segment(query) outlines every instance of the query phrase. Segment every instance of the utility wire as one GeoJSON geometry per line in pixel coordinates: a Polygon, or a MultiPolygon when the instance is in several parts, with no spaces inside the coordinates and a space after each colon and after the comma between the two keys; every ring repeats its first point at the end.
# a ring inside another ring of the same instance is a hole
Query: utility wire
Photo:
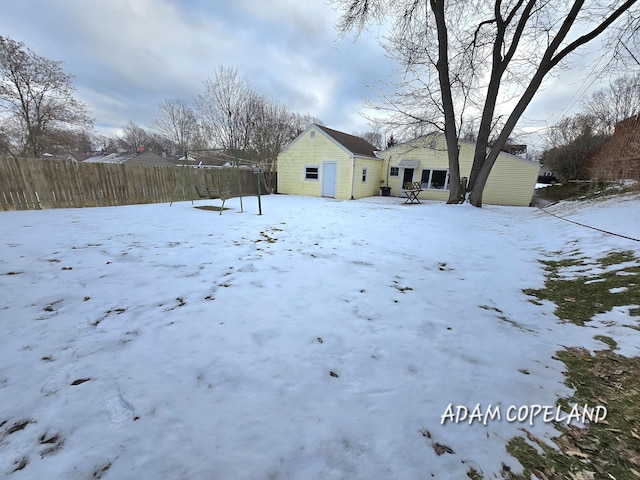
{"type": "MultiPolygon", "coordinates": [[[[539,207],[539,210],[545,213],[554,217],[580,226],[598,231],[607,234],[627,239],[633,241],[640,242],[640,239],[635,238],[616,233],[605,230],[595,227],[583,224],[557,215],[547,211],[539,207]]],[[[548,205],[550,206],[554,204],[548,205]]]]}

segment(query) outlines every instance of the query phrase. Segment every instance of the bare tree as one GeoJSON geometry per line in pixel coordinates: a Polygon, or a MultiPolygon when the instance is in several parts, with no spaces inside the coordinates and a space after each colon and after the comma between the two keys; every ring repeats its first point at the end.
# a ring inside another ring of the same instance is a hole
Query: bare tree
{"type": "Polygon", "coordinates": [[[236,69],[231,67],[219,67],[213,78],[209,78],[204,82],[205,92],[196,98],[196,107],[202,118],[208,136],[216,146],[232,153],[236,153],[245,149],[249,146],[251,126],[258,103],[255,92],[251,88],[247,81],[239,75],[236,69]]]}
{"type": "Polygon", "coordinates": [[[383,145],[384,145],[383,136],[378,127],[374,126],[371,131],[364,132],[360,134],[355,134],[364,139],[377,148],[381,150],[383,145]]]}
{"type": "Polygon", "coordinates": [[[178,98],[176,99],[165,99],[160,103],[157,115],[153,121],[152,126],[159,134],[178,147],[181,154],[192,148],[199,143],[201,138],[199,118],[195,111],[191,108],[187,102],[178,98]]]}
{"type": "Polygon", "coordinates": [[[295,129],[293,121],[293,114],[283,105],[264,97],[257,97],[260,101],[256,109],[251,135],[248,157],[255,160],[266,174],[262,179],[267,192],[272,193],[275,189],[275,173],[277,169],[277,157],[281,150],[294,136],[295,129]]]}
{"type": "Polygon", "coordinates": [[[155,131],[147,131],[147,136],[145,142],[145,151],[150,151],[162,156],[168,155],[173,155],[180,152],[180,147],[170,140],[155,131]]]}
{"type": "Polygon", "coordinates": [[[293,113],[291,120],[293,128],[293,132],[291,134],[291,140],[292,140],[302,133],[309,125],[314,124],[318,125],[323,126],[325,125],[323,121],[309,114],[305,114],[293,113]]]}
{"type": "Polygon", "coordinates": [[[108,136],[103,134],[98,136],[97,141],[99,148],[104,154],[117,153],[120,147],[119,144],[119,140],[117,136],[108,136]]]}
{"type": "Polygon", "coordinates": [[[597,121],[593,116],[580,114],[572,117],[566,117],[559,121],[546,135],[546,148],[542,155],[541,160],[546,169],[551,170],[557,178],[564,182],[571,180],[579,180],[587,178],[590,163],[600,147],[606,139],[604,135],[597,133],[596,127],[597,121]]]}
{"type": "Polygon", "coordinates": [[[275,174],[277,167],[277,156],[284,146],[298,135],[311,123],[319,121],[313,117],[291,112],[286,106],[255,90],[233,67],[220,67],[214,77],[205,81],[205,92],[197,97],[196,106],[202,120],[203,127],[212,143],[231,154],[241,156],[254,162],[267,174],[262,177],[265,188],[270,193],[275,190],[275,174]]]}
{"type": "Polygon", "coordinates": [[[62,62],[50,60],[36,54],[19,42],[0,36],[0,113],[4,125],[2,143],[9,145],[21,156],[29,156],[40,157],[51,144],[55,145],[68,136],[66,132],[92,128],[93,123],[85,105],[74,97],[74,88],[71,82],[71,75],[64,72],[61,66],[62,62]]]}
{"type": "Polygon", "coordinates": [[[122,137],[120,137],[120,142],[125,149],[132,151],[137,151],[140,146],[144,146],[148,138],[148,134],[144,128],[131,121],[130,121],[122,127],[123,133],[122,137]]]}
{"type": "Polygon", "coordinates": [[[564,4],[542,0],[495,0],[491,2],[471,2],[463,0],[333,0],[343,11],[338,27],[343,34],[353,29],[360,32],[367,24],[393,18],[393,29],[385,48],[400,62],[410,83],[406,85],[405,94],[420,92],[414,104],[419,108],[405,109],[406,103],[391,104],[397,114],[441,128],[445,136],[448,154],[451,185],[449,203],[457,203],[461,197],[458,149],[461,118],[468,109],[480,111],[474,159],[467,187],[468,199],[473,206],[481,207],[484,188],[494,163],[520,118],[549,73],[560,68],[569,55],[608,31],[608,45],[617,53],[621,52],[620,45],[636,39],[640,18],[636,4],[638,0],[616,0],[608,3],[603,0],[573,0],[564,4]],[[501,111],[505,111],[504,122],[491,143],[492,129],[501,111]],[[509,100],[513,105],[504,106],[509,100]]]}
{"type": "Polygon", "coordinates": [[[264,95],[256,93],[252,98],[257,103],[252,111],[254,116],[251,128],[249,144],[245,154],[248,158],[256,161],[263,171],[270,174],[262,176],[264,185],[268,193],[274,193],[276,186],[277,156],[283,148],[312,123],[320,122],[310,115],[302,115],[292,112],[284,105],[264,95]]]}
{"type": "Polygon", "coordinates": [[[640,113],[640,73],[635,74],[623,76],[616,79],[611,83],[609,87],[597,91],[589,97],[583,103],[583,107],[586,113],[598,120],[597,126],[601,133],[611,135],[614,129],[615,123],[640,113]]]}

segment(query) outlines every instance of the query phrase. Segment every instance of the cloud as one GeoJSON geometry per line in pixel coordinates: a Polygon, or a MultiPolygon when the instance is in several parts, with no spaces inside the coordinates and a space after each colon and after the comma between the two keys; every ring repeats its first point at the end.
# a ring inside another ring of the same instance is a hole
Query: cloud
{"type": "Polygon", "coordinates": [[[179,97],[190,100],[203,90],[203,81],[214,74],[219,65],[234,66],[259,90],[286,104],[292,110],[322,118],[330,126],[348,131],[364,130],[366,122],[356,113],[368,91],[365,84],[376,83],[381,70],[391,65],[378,43],[365,36],[357,44],[339,39],[334,27],[339,14],[322,0],[296,1],[292,0],[217,2],[198,0],[187,2],[176,0],[93,0],[65,0],[54,2],[43,0],[26,0],[6,5],[3,14],[8,26],[5,34],[24,43],[36,52],[48,58],[64,61],[64,69],[74,75],[79,98],[90,106],[99,128],[112,131],[131,120],[146,127],[151,122],[162,99],[179,97]]]}
{"type": "MultiPolygon", "coordinates": [[[[166,97],[190,100],[203,91],[203,81],[214,74],[218,66],[234,66],[257,89],[302,114],[308,113],[323,120],[330,127],[352,133],[368,130],[367,121],[360,115],[365,99],[379,100],[370,85],[387,92],[396,67],[380,46],[379,39],[389,25],[361,33],[356,42],[352,37],[340,38],[335,28],[340,14],[327,0],[237,0],[230,2],[203,0],[24,0],[3,3],[3,34],[24,43],[34,51],[48,58],[64,61],[65,70],[74,75],[79,98],[87,103],[101,131],[114,131],[130,120],[148,128],[157,111],[158,104],[166,97]]],[[[571,68],[556,77],[550,77],[527,110],[521,126],[524,130],[539,129],[574,111],[582,97],[600,86],[594,79],[599,73],[583,68],[600,53],[596,44],[584,51],[585,58],[576,57],[571,68]]]]}

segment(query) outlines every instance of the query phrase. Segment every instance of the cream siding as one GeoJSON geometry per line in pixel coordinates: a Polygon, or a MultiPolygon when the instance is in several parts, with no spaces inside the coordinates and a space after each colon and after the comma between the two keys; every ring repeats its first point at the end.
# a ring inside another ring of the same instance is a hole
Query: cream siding
{"type": "Polygon", "coordinates": [[[355,164],[356,165],[353,176],[353,198],[355,199],[379,195],[381,183],[380,183],[383,161],[374,159],[370,159],[362,157],[356,157],[355,164]],[[365,167],[367,170],[367,175],[366,182],[362,182],[362,172],[365,167]]]}
{"type": "Polygon", "coordinates": [[[336,199],[351,199],[351,180],[353,173],[353,156],[346,154],[338,164],[337,180],[336,199]]]}
{"type": "Polygon", "coordinates": [[[508,154],[504,154],[499,156],[489,176],[483,195],[483,202],[489,204],[523,206],[529,206],[532,198],[538,174],[539,167],[538,165],[508,154]]]}
{"type": "MultiPolygon", "coordinates": [[[[383,180],[385,180],[388,172],[389,166],[398,166],[401,160],[415,160],[419,161],[418,167],[414,169],[412,180],[414,182],[421,181],[422,171],[428,169],[448,170],[448,160],[443,139],[435,137],[427,137],[427,138],[394,147],[385,151],[380,154],[385,160],[383,168],[383,180]]],[[[402,190],[402,185],[404,177],[404,168],[400,167],[398,177],[393,177],[389,176],[389,181],[388,186],[391,187],[391,195],[396,196],[404,197],[402,190]]],[[[445,201],[448,199],[449,191],[432,189],[433,190],[423,190],[419,195],[420,199],[445,201]]]]}
{"type": "MultiPolygon", "coordinates": [[[[423,169],[448,170],[448,159],[444,137],[440,134],[433,134],[411,142],[388,149],[380,153],[381,159],[355,156],[318,128],[311,126],[285,149],[278,157],[278,189],[279,193],[315,196],[322,196],[323,176],[323,162],[336,162],[336,199],[360,198],[379,195],[382,184],[391,187],[391,195],[403,197],[402,186],[405,170],[400,166],[398,177],[389,176],[389,166],[399,166],[402,160],[418,162],[410,181],[421,181],[423,169]],[[305,180],[305,166],[318,167],[318,180],[305,180]],[[367,180],[362,182],[362,171],[367,168],[367,180]]],[[[529,206],[539,169],[539,164],[505,153],[501,153],[493,168],[484,191],[483,203],[489,204],[529,206]]],[[[461,177],[469,177],[474,153],[474,145],[466,142],[461,142],[459,156],[461,177]]],[[[446,201],[450,190],[438,189],[425,189],[419,195],[419,199],[446,201]]]]}
{"type": "Polygon", "coordinates": [[[322,196],[323,162],[337,162],[336,181],[336,199],[345,199],[358,198],[379,194],[380,177],[383,161],[378,159],[354,156],[326,135],[320,129],[310,127],[282,151],[278,157],[278,172],[277,183],[278,193],[314,196],[322,196]],[[319,166],[319,180],[304,180],[305,166],[319,166]],[[368,169],[367,179],[366,183],[362,183],[361,174],[364,167],[368,169]],[[311,132],[315,132],[312,137],[311,132]]]}
{"type": "Polygon", "coordinates": [[[351,176],[351,165],[346,165],[345,160],[350,161],[350,155],[329,139],[318,129],[309,129],[288,146],[278,157],[278,170],[277,187],[279,193],[313,196],[321,196],[323,173],[322,169],[323,161],[337,161],[336,197],[340,198],[348,191],[350,196],[350,181],[346,187],[342,178],[351,176]],[[319,166],[319,180],[305,180],[305,166],[319,166]],[[314,138],[311,137],[311,132],[315,132],[314,138]]]}
{"type": "MultiPolygon", "coordinates": [[[[483,203],[489,204],[527,206],[530,204],[539,168],[538,164],[507,153],[501,153],[498,158],[488,179],[483,196],[483,203]]],[[[413,181],[420,181],[423,169],[448,169],[448,159],[444,137],[440,134],[434,134],[387,150],[380,154],[385,160],[381,177],[386,181],[390,166],[398,166],[402,160],[419,160],[419,166],[414,170],[413,181]]],[[[469,177],[473,161],[474,145],[463,141],[460,145],[459,159],[461,177],[469,177]]],[[[400,167],[398,177],[388,176],[388,185],[391,189],[391,195],[404,197],[401,187],[404,176],[404,169],[400,167]]],[[[446,201],[449,195],[449,190],[423,190],[418,197],[424,199],[446,201]]]]}

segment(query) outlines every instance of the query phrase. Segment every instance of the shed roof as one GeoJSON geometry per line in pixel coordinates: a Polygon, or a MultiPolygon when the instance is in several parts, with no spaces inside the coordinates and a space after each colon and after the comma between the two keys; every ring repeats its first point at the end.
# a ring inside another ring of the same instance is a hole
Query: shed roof
{"type": "Polygon", "coordinates": [[[357,155],[361,155],[376,158],[375,153],[378,149],[363,138],[352,135],[315,124],[315,125],[330,137],[352,153],[357,155]]]}

